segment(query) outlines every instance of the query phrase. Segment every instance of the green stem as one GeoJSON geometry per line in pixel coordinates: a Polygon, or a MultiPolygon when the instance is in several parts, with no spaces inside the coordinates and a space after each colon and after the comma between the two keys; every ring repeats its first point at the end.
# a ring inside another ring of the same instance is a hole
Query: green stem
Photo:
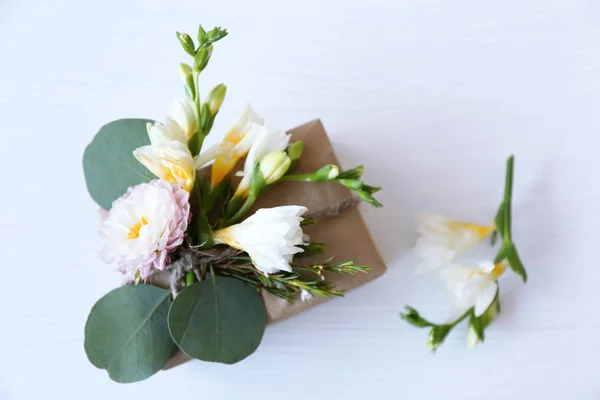
{"type": "Polygon", "coordinates": [[[203,143],[205,136],[202,128],[200,125],[200,121],[201,103],[200,96],[199,79],[200,71],[193,71],[193,79],[195,90],[195,95],[194,99],[196,115],[198,127],[198,131],[195,135],[198,137],[195,149],[191,152],[195,155],[201,154],[200,153],[203,143]]]}
{"type": "Polygon", "coordinates": [[[452,328],[451,329],[453,328],[461,322],[474,311],[474,307],[471,307],[458,319],[452,323],[450,324],[446,324],[448,325],[452,328]]]}
{"type": "Polygon", "coordinates": [[[505,182],[504,201],[504,232],[502,232],[503,239],[507,243],[512,243],[511,224],[511,209],[512,189],[513,185],[514,165],[514,156],[511,156],[507,162],[506,178],[505,182]]]}
{"type": "Polygon", "coordinates": [[[312,182],[313,180],[313,174],[299,174],[295,175],[286,175],[281,178],[280,177],[280,181],[285,181],[306,182],[312,182]]]}
{"type": "Polygon", "coordinates": [[[253,196],[248,196],[248,197],[240,209],[229,219],[227,221],[224,225],[229,226],[239,221],[250,209],[254,204],[256,200],[257,199],[253,196]]]}
{"type": "Polygon", "coordinates": [[[186,276],[186,285],[184,286],[188,287],[195,283],[195,277],[193,271],[187,271],[186,276]]]}

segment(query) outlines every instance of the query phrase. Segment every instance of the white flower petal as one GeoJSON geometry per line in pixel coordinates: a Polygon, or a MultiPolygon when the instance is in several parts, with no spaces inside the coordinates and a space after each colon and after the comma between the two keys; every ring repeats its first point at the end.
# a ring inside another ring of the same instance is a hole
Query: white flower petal
{"type": "Polygon", "coordinates": [[[486,286],[482,289],[476,301],[475,306],[475,316],[478,317],[482,315],[490,306],[493,302],[497,293],[498,286],[496,282],[492,281],[486,286]]]}
{"type": "Polygon", "coordinates": [[[296,206],[285,206],[265,209],[259,209],[256,213],[239,224],[228,227],[215,232],[215,244],[224,243],[230,246],[247,252],[256,268],[267,275],[279,271],[291,271],[290,261],[292,255],[304,250],[298,246],[302,245],[302,229],[299,223],[303,220],[300,216],[306,211],[306,207],[296,206]]]}

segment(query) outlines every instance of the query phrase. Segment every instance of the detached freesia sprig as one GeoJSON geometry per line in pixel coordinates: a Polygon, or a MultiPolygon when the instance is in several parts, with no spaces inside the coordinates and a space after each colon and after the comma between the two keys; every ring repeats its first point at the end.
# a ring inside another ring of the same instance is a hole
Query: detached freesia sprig
{"type": "Polygon", "coordinates": [[[514,157],[510,156],[507,163],[504,197],[495,218],[495,222],[487,226],[457,221],[438,215],[423,215],[419,217],[418,232],[420,236],[417,241],[416,251],[424,261],[419,269],[434,270],[445,283],[453,299],[455,309],[459,311],[459,317],[445,324],[437,324],[424,319],[415,308],[407,306],[401,317],[414,326],[421,328],[431,328],[426,347],[433,352],[443,343],[449,332],[463,320],[468,319],[469,326],[467,340],[469,347],[475,347],[480,342],[484,342],[485,330],[500,311],[499,289],[498,280],[509,267],[526,282],[527,274],[518,254],[511,233],[512,215],[511,204],[514,168],[514,157]],[[494,246],[496,237],[500,236],[502,244],[494,260],[480,262],[476,267],[456,264],[454,260],[490,235],[494,246]]]}

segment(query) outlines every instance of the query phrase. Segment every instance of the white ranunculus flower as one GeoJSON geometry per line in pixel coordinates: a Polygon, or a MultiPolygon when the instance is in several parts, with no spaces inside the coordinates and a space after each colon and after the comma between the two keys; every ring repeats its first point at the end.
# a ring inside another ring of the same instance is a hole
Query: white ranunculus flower
{"type": "Polygon", "coordinates": [[[270,153],[279,150],[284,150],[288,145],[291,135],[280,129],[275,129],[266,125],[260,127],[260,130],[255,138],[249,151],[244,166],[243,177],[239,184],[235,194],[237,196],[246,196],[248,192],[249,187],[254,168],[254,166],[270,153]]]}
{"type": "Polygon", "coordinates": [[[218,185],[231,171],[239,160],[243,157],[247,155],[250,148],[263,123],[263,119],[256,114],[252,107],[248,105],[234,123],[225,135],[221,143],[215,147],[211,147],[196,158],[196,167],[200,168],[214,159],[211,175],[211,184],[214,186],[218,185]]]}
{"type": "Polygon", "coordinates": [[[417,231],[419,236],[415,248],[416,253],[423,259],[423,263],[419,267],[420,270],[438,269],[446,265],[465,252],[486,238],[489,234],[495,230],[495,225],[486,226],[475,224],[456,221],[441,215],[431,214],[422,214],[417,216],[417,231]]]}
{"type": "Polygon", "coordinates": [[[103,214],[100,232],[103,243],[101,255],[105,262],[116,265],[123,274],[130,280],[140,277],[145,280],[153,268],[160,270],[164,270],[169,261],[169,253],[173,252],[183,241],[189,218],[189,193],[179,187],[158,179],[147,183],[143,183],[129,188],[127,192],[120,198],[114,201],[110,210],[103,214]]]}
{"type": "Polygon", "coordinates": [[[214,237],[216,244],[226,244],[234,248],[247,252],[251,258],[254,266],[266,275],[282,271],[292,272],[290,264],[294,254],[304,251],[298,246],[303,244],[303,234],[300,222],[304,219],[300,216],[308,210],[303,206],[281,206],[272,208],[259,209],[255,214],[238,224],[216,231],[214,237]]]}
{"type": "Polygon", "coordinates": [[[198,130],[198,118],[196,114],[195,104],[191,100],[186,97],[179,97],[174,100],[170,110],[170,117],[180,128],[184,133],[187,143],[198,130]]]}
{"type": "Polygon", "coordinates": [[[452,296],[457,308],[461,311],[463,311],[475,306],[475,316],[479,317],[487,310],[494,300],[498,289],[497,279],[503,274],[507,267],[506,263],[493,264],[490,260],[479,264],[476,269],[465,266],[452,265],[445,268],[440,272],[440,277],[446,282],[447,288],[452,296]]]}

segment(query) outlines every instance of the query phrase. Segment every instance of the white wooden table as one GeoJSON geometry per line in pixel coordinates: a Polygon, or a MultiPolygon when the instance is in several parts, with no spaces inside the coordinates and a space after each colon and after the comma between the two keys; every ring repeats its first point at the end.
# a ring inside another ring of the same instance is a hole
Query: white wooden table
{"type": "Polygon", "coordinates": [[[433,0],[171,1],[1,0],[0,5],[0,113],[2,128],[0,245],[3,275],[0,306],[0,399],[175,399],[180,398],[227,399],[438,399],[600,399],[599,207],[600,5],[597,1],[530,0],[460,1],[433,0]],[[339,299],[268,328],[259,351],[234,367],[192,362],[138,384],[118,385],[89,363],[83,350],[83,328],[89,308],[103,294],[119,284],[120,278],[99,260],[96,207],[86,192],[81,165],[82,151],[102,123],[122,117],[163,117],[173,96],[181,92],[177,66],[185,58],[175,39],[174,30],[194,32],[198,24],[227,26],[231,35],[217,45],[203,81],[207,87],[222,81],[229,86],[228,98],[214,130],[221,133],[248,100],[272,123],[287,129],[319,116],[331,135],[344,166],[365,163],[368,183],[382,185],[382,210],[363,209],[370,229],[390,269],[386,276],[339,299]],[[511,273],[501,281],[503,312],[487,331],[487,342],[475,351],[465,348],[466,327],[459,328],[433,357],[424,348],[426,334],[399,320],[398,313],[408,302],[433,319],[445,318],[440,287],[430,278],[413,275],[413,214],[428,210],[481,222],[491,219],[501,197],[505,158],[515,153],[514,235],[531,278],[525,286],[511,273]]]}

